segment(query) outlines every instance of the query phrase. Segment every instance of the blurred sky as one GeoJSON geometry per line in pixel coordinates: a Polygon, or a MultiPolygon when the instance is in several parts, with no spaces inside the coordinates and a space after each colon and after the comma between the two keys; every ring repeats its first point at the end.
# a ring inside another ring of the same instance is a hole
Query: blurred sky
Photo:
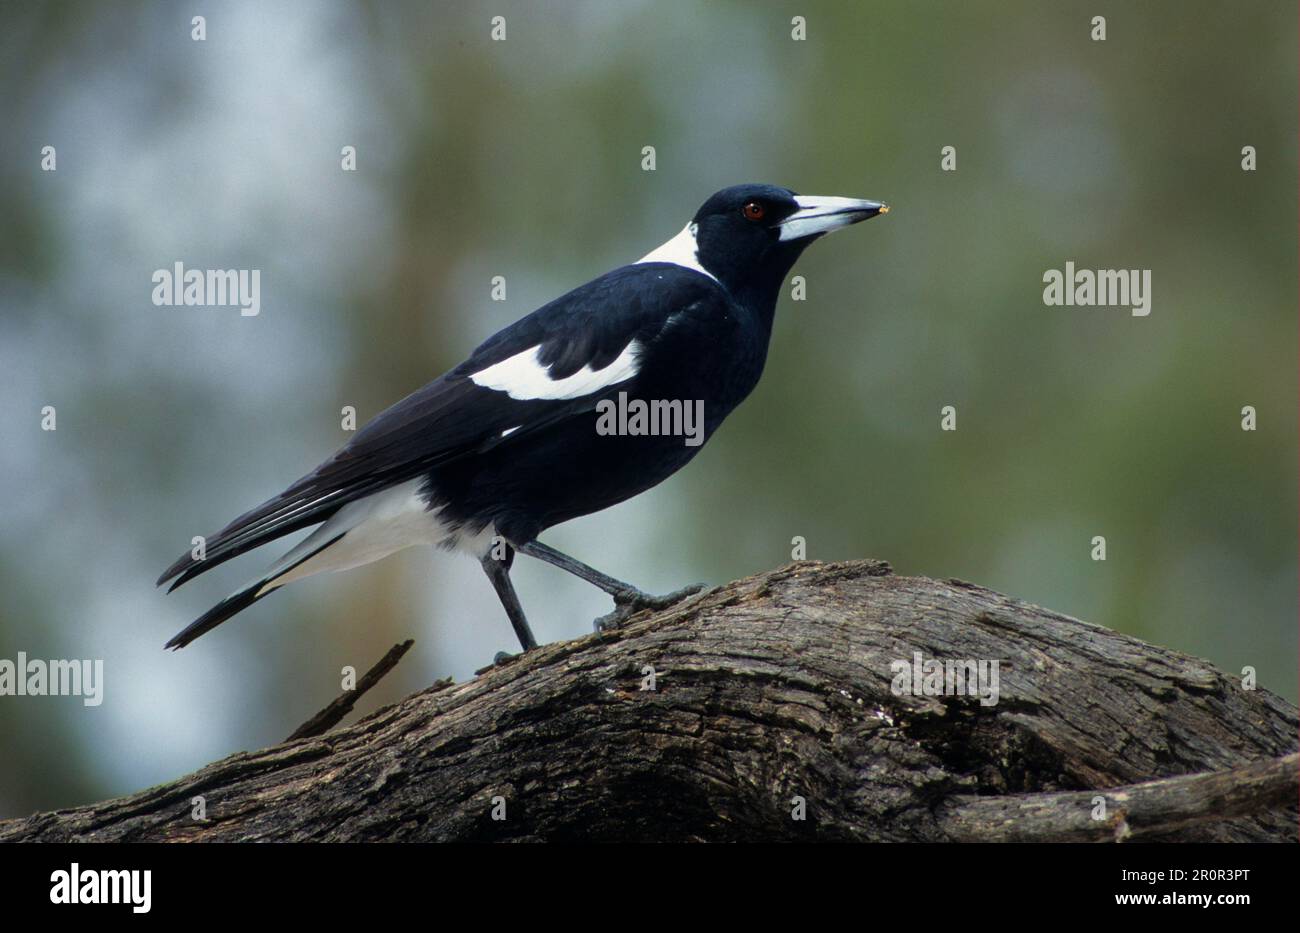
{"type": "MultiPolygon", "coordinates": [[[[0,387],[0,658],[104,658],[105,703],[87,710],[78,698],[0,697],[0,817],[90,801],[166,780],[230,752],[276,743],[339,692],[340,667],[367,668],[394,643],[412,636],[416,648],[358,708],[363,714],[449,674],[461,679],[517,643],[484,575],[468,560],[415,549],[362,569],[296,584],[173,655],[161,643],[281,552],[277,545],[230,563],[166,598],[152,581],[191,541],[280,490],[346,441],[339,409],[354,404],[362,421],[452,366],[501,325],[671,237],[714,189],[747,180],[890,202],[891,214],[815,245],[794,271],[807,277],[807,301],[782,300],[764,381],[687,470],[639,499],[547,532],[546,541],[650,591],[725,580],[785,563],[799,534],[813,559],[887,558],[900,573],[962,578],[1239,669],[1255,665],[1262,686],[1297,699],[1297,22],[1292,2],[708,3],[199,3],[4,3],[0,15],[0,387]],[[1043,306],[1042,273],[1070,260],[1081,268],[1152,269],[1153,313],[1043,306]],[[152,305],[152,273],[179,260],[191,267],[260,269],[262,313],[152,305]],[[958,409],[958,431],[939,431],[942,406],[958,409]],[[492,276],[507,277],[508,301],[489,300],[492,276]],[[1241,171],[1241,146],[1258,148],[1258,171],[1241,171]],[[957,172],[940,171],[940,149],[957,147],[957,172]],[[1242,406],[1257,407],[1259,430],[1241,431],[1242,406]],[[342,146],[356,146],[358,171],[340,170],[342,146]],[[507,41],[489,40],[493,15],[506,16],[507,41]],[[39,429],[43,405],[57,407],[57,431],[39,429]],[[44,145],[57,147],[57,172],[40,171],[44,145]],[[1089,39],[1094,15],[1107,16],[1107,41],[1089,39]],[[1092,536],[1107,537],[1108,560],[1090,559],[1092,536]],[[191,40],[191,16],[206,16],[206,41],[191,40]],[[641,171],[645,145],[657,147],[657,171],[641,171]],[[807,18],[807,41],[791,40],[794,15],[807,18]]],[[[514,577],[540,640],[581,636],[609,602],[587,585],[521,557],[514,577]]]]}

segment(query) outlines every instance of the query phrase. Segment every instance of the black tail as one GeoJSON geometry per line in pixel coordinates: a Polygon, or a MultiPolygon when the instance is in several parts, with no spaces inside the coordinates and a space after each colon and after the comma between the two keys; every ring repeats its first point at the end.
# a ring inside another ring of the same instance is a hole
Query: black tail
{"type": "Polygon", "coordinates": [[[266,584],[267,580],[261,580],[222,600],[166,643],[165,648],[172,649],[180,649],[213,628],[247,608],[260,599],[271,594],[274,589],[258,595],[258,591],[266,584]]]}
{"type": "Polygon", "coordinates": [[[208,631],[242,611],[279,588],[259,593],[266,586],[330,547],[343,538],[346,532],[342,532],[303,556],[290,565],[272,573],[223,600],[171,639],[164,647],[171,649],[182,648],[208,631]]]}

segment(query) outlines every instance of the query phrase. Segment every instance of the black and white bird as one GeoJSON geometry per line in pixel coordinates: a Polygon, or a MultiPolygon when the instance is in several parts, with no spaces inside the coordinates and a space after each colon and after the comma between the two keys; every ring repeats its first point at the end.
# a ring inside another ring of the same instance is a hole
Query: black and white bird
{"type": "Polygon", "coordinates": [[[516,552],[546,561],[599,587],[615,599],[614,622],[641,608],[669,606],[698,587],[656,598],[544,545],[537,537],[551,526],[612,506],[655,486],[686,464],[703,446],[672,435],[598,432],[598,404],[614,398],[702,403],[704,441],[754,388],[764,367],[779,292],[788,273],[805,248],[821,235],[889,211],[881,202],[835,197],[809,197],[775,186],[751,184],[726,188],[710,197],[680,233],[635,263],[615,269],[545,305],[485,341],[466,361],[378,415],[320,467],[208,538],[200,557],[188,552],[164,571],[157,584],[173,580],[172,589],[238,555],[301,529],[319,526],[257,579],[216,605],[166,643],[176,650],[290,582],[322,572],[354,568],[416,544],[465,551],[480,560],[525,651],[537,645],[508,574],[516,552]]]}

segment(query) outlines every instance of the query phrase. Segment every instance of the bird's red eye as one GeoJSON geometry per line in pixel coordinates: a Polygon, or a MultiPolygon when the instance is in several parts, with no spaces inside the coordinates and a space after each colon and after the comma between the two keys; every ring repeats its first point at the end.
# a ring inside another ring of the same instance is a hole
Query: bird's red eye
{"type": "Polygon", "coordinates": [[[763,205],[756,201],[752,201],[746,203],[742,209],[742,212],[745,218],[751,221],[757,221],[762,219],[765,214],[765,209],[763,205]]]}

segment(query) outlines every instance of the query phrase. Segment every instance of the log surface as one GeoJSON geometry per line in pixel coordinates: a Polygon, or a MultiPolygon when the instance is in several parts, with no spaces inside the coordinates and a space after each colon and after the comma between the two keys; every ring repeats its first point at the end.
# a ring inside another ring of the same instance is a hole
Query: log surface
{"type": "Polygon", "coordinates": [[[1206,662],[965,583],[894,575],[883,561],[835,563],[801,562],[713,589],[663,612],[643,613],[619,630],[548,645],[464,683],[436,685],[334,732],[227,758],[174,782],[117,800],[0,823],[0,841],[747,840],[969,841],[1010,840],[1296,841],[1297,709],[1266,689],[1251,690],[1206,662]],[[893,661],[911,661],[916,651],[928,659],[999,660],[998,703],[984,706],[977,697],[895,694],[893,661]],[[191,817],[198,796],[204,798],[206,820],[191,817]]]}

